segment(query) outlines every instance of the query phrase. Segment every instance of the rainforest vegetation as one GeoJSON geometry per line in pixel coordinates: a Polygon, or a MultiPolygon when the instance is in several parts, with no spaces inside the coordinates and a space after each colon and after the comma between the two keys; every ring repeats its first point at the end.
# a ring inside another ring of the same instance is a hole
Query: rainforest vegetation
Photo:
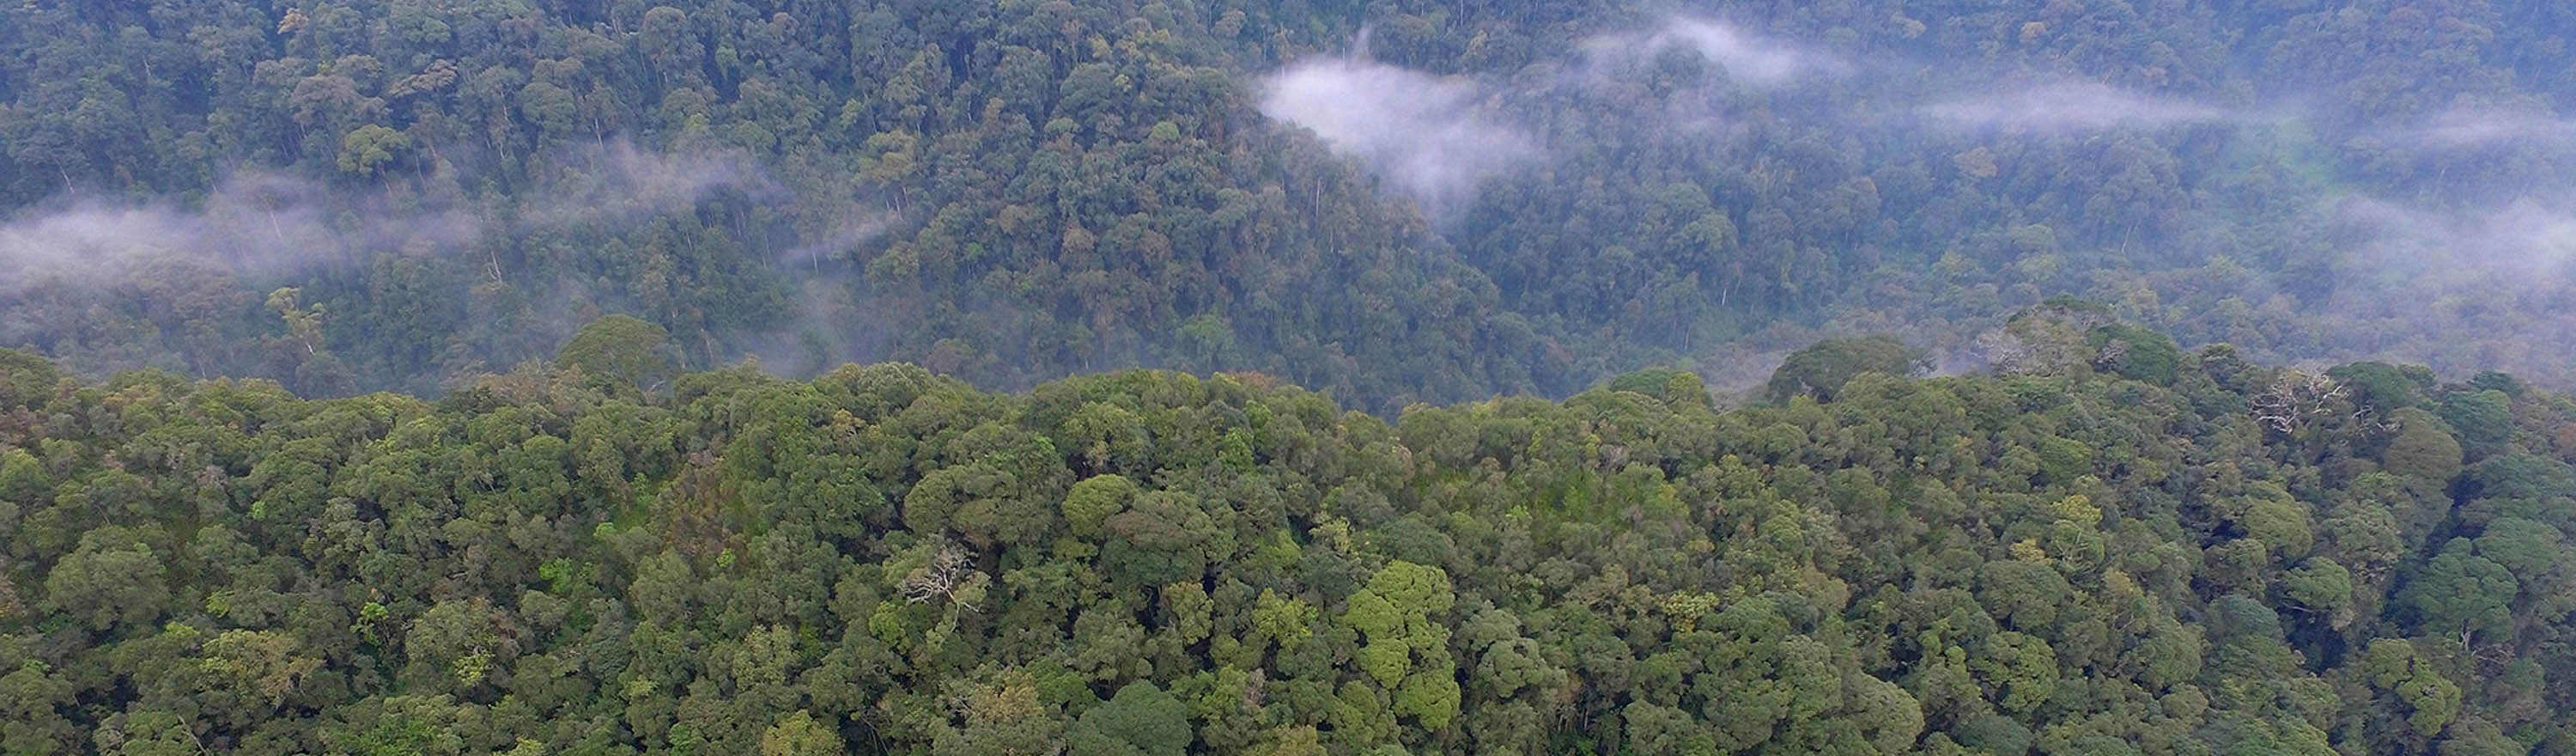
{"type": "Polygon", "coordinates": [[[0,659],[0,746],[10,753],[483,754],[1716,754],[2521,754],[2576,749],[2576,466],[2576,402],[2498,373],[2445,383],[2424,368],[2359,362],[2316,373],[2252,364],[2226,346],[2189,351],[2079,303],[2055,303],[2012,321],[2022,362],[1998,374],[1929,378],[1887,374],[1878,344],[1832,340],[1798,353],[1778,404],[1722,409],[1692,373],[1631,372],[1557,402],[1522,397],[1372,416],[1255,373],[1106,372],[997,395],[904,363],[843,367],[801,383],[743,367],[678,376],[662,394],[637,389],[659,335],[613,323],[588,329],[561,361],[482,378],[435,401],[385,394],[303,401],[267,381],[192,381],[154,370],[87,385],[27,353],[0,352],[0,659]]]}
{"type": "Polygon", "coordinates": [[[0,4],[0,755],[323,756],[1466,754],[2576,754],[2576,384],[2576,212],[2576,5],[2534,0],[1831,0],[1816,2],[1185,0],[22,0],[0,4]]]}
{"type": "Polygon", "coordinates": [[[1718,3],[1161,0],[559,2],[555,0],[30,0],[0,4],[0,254],[0,345],[36,351],[92,381],[126,367],[277,380],[304,397],[393,389],[426,395],[539,358],[598,314],[627,313],[667,328],[682,364],[704,370],[756,355],[771,372],[803,378],[847,362],[911,361],[995,390],[1129,366],[1272,373],[1374,412],[1517,393],[1559,398],[1614,374],[1659,364],[1691,367],[1727,387],[1758,384],[1782,354],[1822,336],[1893,332],[1955,366],[1983,363],[1976,340],[2014,312],[2060,293],[2087,296],[2190,344],[2228,342],[2261,360],[2410,361],[2460,375],[2501,368],[2556,387],[2576,346],[2563,272],[2576,79],[2565,63],[2576,16],[2564,3],[2475,0],[1718,3]],[[1272,102],[1319,59],[1321,107],[1272,102]]]}

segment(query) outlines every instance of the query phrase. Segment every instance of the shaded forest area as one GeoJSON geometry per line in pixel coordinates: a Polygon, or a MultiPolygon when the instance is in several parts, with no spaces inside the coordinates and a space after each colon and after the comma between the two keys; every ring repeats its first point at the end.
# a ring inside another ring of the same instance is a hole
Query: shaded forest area
{"type": "Polygon", "coordinates": [[[0,10],[0,206],[16,211],[0,230],[0,343],[41,352],[95,381],[122,367],[276,379],[307,397],[390,389],[431,395],[548,355],[579,323],[625,312],[671,329],[676,356],[700,369],[758,356],[767,370],[808,377],[846,361],[907,360],[999,390],[1123,366],[1264,371],[1375,411],[1506,394],[1563,395],[1646,364],[1689,366],[1731,384],[1757,382],[1780,354],[1823,335],[1895,331],[1959,368],[1993,361],[1978,339],[2009,313],[2063,292],[2089,296],[2192,344],[2228,342],[2263,360],[2399,358],[2459,374],[2506,368],[2553,386],[2576,347],[2563,278],[2569,133],[2568,10],[2559,3],[2064,0],[2033,7],[1889,0],[1717,7],[1707,19],[1667,16],[1661,4],[994,0],[884,3],[390,0],[123,2],[27,1],[0,10]],[[1326,114],[1271,108],[1291,74],[1333,60],[1397,97],[1437,104],[1427,134],[1498,128],[1502,142],[1357,142],[1326,114]]]}
{"type": "Polygon", "coordinates": [[[388,394],[305,401],[266,381],[191,381],[159,371],[85,384],[33,354],[0,350],[0,656],[0,748],[12,754],[1147,754],[2576,754],[2576,500],[2576,401],[2494,372],[2447,384],[2422,367],[2358,362],[2315,373],[2252,364],[2226,346],[2190,351],[2083,304],[2057,302],[2011,321],[2013,366],[1998,374],[1911,379],[1923,357],[1883,340],[1829,340],[1791,356],[1765,406],[1721,410],[1695,375],[1669,369],[1626,374],[1559,403],[1523,398],[1408,410],[1391,422],[1255,374],[1105,373],[997,395],[904,363],[843,367],[804,383],[741,368],[673,376],[654,327],[622,318],[584,329],[557,360],[478,379],[434,402],[388,394]]]}

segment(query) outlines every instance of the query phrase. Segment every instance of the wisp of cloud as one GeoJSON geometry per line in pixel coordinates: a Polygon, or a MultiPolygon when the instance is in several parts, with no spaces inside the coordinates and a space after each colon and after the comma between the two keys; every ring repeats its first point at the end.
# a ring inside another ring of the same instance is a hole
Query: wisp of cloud
{"type": "Polygon", "coordinates": [[[1836,77],[1850,74],[1855,66],[1843,58],[1780,40],[1763,37],[1727,23],[1691,17],[1669,18],[1663,26],[1647,32],[1596,37],[1584,45],[1596,59],[1655,53],[1672,46],[1688,46],[1722,67],[1730,78],[1748,85],[1764,88],[1776,87],[1813,77],[1836,77]]]}
{"type": "Polygon", "coordinates": [[[1339,152],[1360,159],[1437,218],[1463,207],[1480,181],[1538,153],[1532,140],[1516,129],[1481,113],[1478,106],[1487,94],[1475,83],[1352,58],[1339,57],[1304,61],[1266,78],[1260,110],[1269,117],[1308,128],[1339,152]]]}
{"type": "Polygon", "coordinates": [[[2196,102],[2128,91],[2095,82],[2068,80],[2030,86],[2000,87],[1995,93],[1970,95],[1933,102],[1918,107],[1916,113],[1944,127],[1967,131],[2019,131],[2056,133],[2140,129],[2151,130],[2187,125],[2241,121],[2244,117],[2228,110],[2196,102]]]}
{"type": "Polygon", "coordinates": [[[347,192],[323,183],[269,172],[243,172],[224,179],[191,207],[167,200],[137,202],[84,198],[58,200],[0,222],[0,269],[11,273],[0,282],[0,292],[36,285],[92,285],[116,282],[147,263],[175,260],[248,274],[286,274],[314,265],[360,259],[371,253],[438,254],[469,248],[489,235],[506,231],[624,222],[685,207],[726,186],[762,195],[779,191],[746,159],[729,154],[654,154],[620,141],[569,149],[561,162],[583,166],[583,172],[527,205],[517,219],[504,223],[468,212],[456,198],[416,204],[397,212],[369,194],[347,192]]]}
{"type": "Polygon", "coordinates": [[[737,151],[664,153],[644,150],[623,139],[568,149],[558,162],[580,167],[525,213],[526,220],[548,225],[572,225],[600,221],[620,222],[685,208],[721,189],[739,190],[761,199],[779,199],[787,192],[773,182],[749,155],[737,151]]]}
{"type": "Polygon", "coordinates": [[[2398,135],[2402,141],[2443,149],[2470,149],[2509,144],[2529,144],[2557,148],[2576,147],[2576,121],[2533,109],[2521,108],[2482,108],[2465,106],[2451,108],[2437,113],[2398,135]]]}
{"type": "Polygon", "coordinates": [[[115,281],[145,263],[177,259],[239,272],[266,273],[343,260],[370,250],[444,249],[467,245],[482,234],[485,226],[470,214],[451,208],[432,208],[410,213],[387,213],[369,203],[333,198],[326,187],[271,173],[241,173],[221,183],[195,208],[162,201],[138,203],[87,199],[59,202],[0,224],[0,267],[12,271],[7,288],[46,284],[90,285],[115,281]],[[368,220],[356,228],[340,228],[330,220],[341,213],[357,213],[368,220]]]}
{"type": "Polygon", "coordinates": [[[2366,197],[2351,197],[2333,205],[2329,215],[2339,236],[2349,241],[2343,247],[2371,267],[2398,271],[2412,277],[2491,278],[2526,284],[2555,282],[2576,262],[2576,214],[2564,209],[2565,203],[2545,203],[2525,198],[2498,206],[2461,209],[2439,209],[2366,197]]]}

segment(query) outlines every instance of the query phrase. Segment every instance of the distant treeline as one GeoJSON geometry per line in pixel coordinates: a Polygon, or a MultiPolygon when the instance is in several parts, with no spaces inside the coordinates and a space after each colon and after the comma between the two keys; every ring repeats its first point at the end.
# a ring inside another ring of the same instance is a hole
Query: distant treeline
{"type": "Polygon", "coordinates": [[[990,0],[617,2],[348,0],[145,3],[30,1],[0,7],[0,206],[20,211],[0,233],[0,343],[40,351],[85,376],[148,365],[195,377],[264,375],[308,396],[391,388],[427,393],[538,357],[596,314],[624,311],[669,328],[684,363],[704,369],[757,353],[771,369],[807,376],[847,360],[905,359],[997,389],[1125,366],[1265,371],[1375,410],[1523,392],[1562,397],[1614,372],[1654,363],[1731,369],[1831,332],[1896,330],[1967,365],[2000,316],[2058,293],[2087,293],[2191,343],[2230,342],[2266,359],[2402,353],[2457,373],[2504,366],[2553,382],[2576,330],[2538,230],[2558,227],[2569,145],[2549,128],[2576,93],[2564,56],[2576,13],[2551,2],[2006,3],[1877,1],[1718,9],[1745,36],[1599,59],[1585,41],[1669,26],[1662,4],[990,0]],[[1300,59],[1348,51],[1361,37],[1379,61],[1477,83],[1480,112],[1530,134],[1534,157],[1475,191],[1455,218],[1427,220],[1380,175],[1256,111],[1261,76],[1300,59]],[[1791,45],[1866,73],[1756,87],[1761,71],[1729,71],[1765,44],[1791,45]],[[1978,128],[1936,128],[1885,108],[1929,95],[1971,99],[1937,111],[1978,128]]]}

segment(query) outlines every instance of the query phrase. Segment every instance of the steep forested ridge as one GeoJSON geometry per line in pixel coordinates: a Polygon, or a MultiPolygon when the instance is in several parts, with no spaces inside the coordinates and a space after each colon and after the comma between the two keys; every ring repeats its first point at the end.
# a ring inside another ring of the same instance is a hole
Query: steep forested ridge
{"type": "Polygon", "coordinates": [[[1418,251],[1439,242],[1317,146],[1250,122],[1225,52],[1202,32],[1176,38],[1172,13],[1027,2],[986,5],[705,4],[688,9],[609,4],[204,3],[33,3],[7,8],[6,139],[6,202],[36,209],[12,252],[53,264],[0,291],[11,321],[0,337],[87,369],[150,364],[200,375],[270,375],[307,394],[392,386],[416,391],[539,356],[597,311],[627,311],[675,330],[694,365],[723,364],[757,351],[787,370],[818,370],[851,356],[895,354],[1000,385],[1137,362],[1268,367],[1375,400],[1540,388],[1531,373],[1561,365],[1525,327],[1496,321],[1490,286],[1446,256],[1418,251]],[[124,206],[82,198],[98,192],[193,201],[172,234],[133,230],[124,206]],[[69,189],[72,208],[51,216],[43,203],[69,189]],[[268,291],[290,283],[302,299],[269,303],[268,291]]]}
{"type": "Polygon", "coordinates": [[[270,382],[195,382],[148,371],[89,385],[26,353],[0,352],[0,655],[0,747],[11,753],[617,754],[1759,753],[2506,754],[2575,752],[2576,586],[2576,402],[2496,373],[2444,384],[2423,368],[2359,362],[2316,373],[2251,364],[2224,346],[2192,352],[2079,304],[2058,303],[2012,322],[2013,364],[2005,374],[1902,379],[1921,358],[1870,340],[1829,341],[1798,354],[1775,382],[1782,404],[1722,410],[1689,372],[1631,373],[1569,398],[1412,407],[1392,423],[1255,374],[1108,373],[990,394],[910,365],[848,366],[803,383],[739,369],[679,376],[664,396],[638,392],[659,334],[637,322],[587,331],[561,362],[483,378],[435,402],[390,395],[300,401],[270,382]]]}
{"type": "Polygon", "coordinates": [[[671,329],[685,363],[704,369],[759,354],[771,370],[807,376],[848,360],[904,359],[996,389],[1125,366],[1266,371],[1377,411],[1502,394],[1564,395],[1620,370],[1669,362],[1757,380],[1770,357],[1827,333],[1894,330],[1962,365],[1985,359],[1974,340],[2010,312],[2061,292],[2088,295],[2193,343],[2231,342],[2260,358],[2417,360],[2460,374],[2501,367],[2556,385],[2571,331],[2561,266],[2573,82],[2562,64],[2574,18],[2547,2],[1854,2],[1773,4],[1306,2],[1070,0],[612,3],[437,0],[29,2],[0,6],[0,206],[17,212],[1,230],[0,343],[44,353],[89,378],[145,365],[196,377],[264,375],[315,397],[389,388],[427,394],[539,357],[598,313],[627,312],[671,329]],[[1516,159],[1465,173],[1431,202],[1403,191],[1422,180],[1262,108],[1274,73],[1357,48],[1418,86],[1375,97],[1440,100],[1510,136],[1516,159]]]}

